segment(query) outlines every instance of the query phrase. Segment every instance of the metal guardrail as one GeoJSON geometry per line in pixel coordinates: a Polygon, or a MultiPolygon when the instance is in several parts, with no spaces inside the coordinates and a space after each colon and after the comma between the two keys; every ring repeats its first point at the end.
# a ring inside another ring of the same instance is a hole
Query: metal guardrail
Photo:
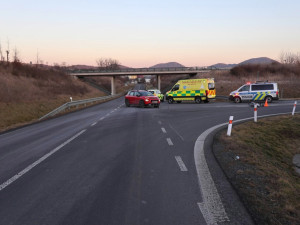
{"type": "Polygon", "coordinates": [[[57,108],[40,118],[38,119],[41,120],[42,120],[46,118],[51,117],[67,109],[75,106],[77,107],[80,105],[85,105],[89,103],[93,103],[99,101],[107,100],[122,96],[123,94],[122,92],[121,94],[105,96],[94,98],[81,100],[75,101],[71,101],[64,104],[57,108]]]}

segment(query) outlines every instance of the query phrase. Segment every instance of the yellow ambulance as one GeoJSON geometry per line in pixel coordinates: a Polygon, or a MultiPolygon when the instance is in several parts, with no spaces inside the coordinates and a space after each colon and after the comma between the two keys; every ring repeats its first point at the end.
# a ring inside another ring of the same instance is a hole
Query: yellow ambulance
{"type": "Polygon", "coordinates": [[[216,96],[216,94],[214,78],[206,78],[204,79],[196,79],[180,80],[175,84],[171,90],[166,93],[166,100],[167,100],[169,104],[171,104],[175,102],[180,103],[183,101],[194,101],[195,103],[199,103],[203,102],[208,103],[210,99],[214,99],[216,96]]]}

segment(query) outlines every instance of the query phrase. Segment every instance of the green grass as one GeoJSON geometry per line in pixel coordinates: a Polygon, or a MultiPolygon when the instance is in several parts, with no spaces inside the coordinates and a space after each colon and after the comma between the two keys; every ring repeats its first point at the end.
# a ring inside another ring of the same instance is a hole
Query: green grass
{"type": "Polygon", "coordinates": [[[238,125],[233,125],[232,137],[227,137],[225,130],[218,139],[224,144],[224,149],[222,153],[216,154],[222,167],[233,185],[236,189],[255,220],[257,224],[300,224],[300,176],[295,173],[292,162],[293,155],[300,153],[300,115],[293,116],[283,116],[263,119],[259,119],[258,123],[250,122],[238,125]],[[241,160],[220,160],[221,155],[227,155],[225,154],[238,155],[241,160]]]}

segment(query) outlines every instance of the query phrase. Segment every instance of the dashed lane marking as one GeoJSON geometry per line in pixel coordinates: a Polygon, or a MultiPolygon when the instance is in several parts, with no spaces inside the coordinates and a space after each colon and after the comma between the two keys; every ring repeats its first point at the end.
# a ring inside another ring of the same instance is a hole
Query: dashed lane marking
{"type": "Polygon", "coordinates": [[[183,161],[181,157],[179,156],[175,156],[175,158],[179,166],[180,170],[184,172],[188,171],[188,170],[183,161]]]}
{"type": "Polygon", "coordinates": [[[39,159],[30,165],[28,166],[17,174],[12,177],[11,178],[0,185],[0,191],[2,190],[11,184],[22,176],[28,172],[36,166],[42,162],[55,153],[69,143],[78,137],[86,131],[86,129],[84,129],[57,147],[39,159]]]}
{"type": "Polygon", "coordinates": [[[169,145],[172,146],[173,146],[173,143],[171,139],[169,138],[166,139],[169,145]]]}
{"type": "Polygon", "coordinates": [[[91,124],[91,126],[95,126],[97,123],[98,122],[93,122],[95,123],[91,124]]]}
{"type": "Polygon", "coordinates": [[[162,127],[161,129],[163,133],[167,133],[165,128],[162,127]]]}

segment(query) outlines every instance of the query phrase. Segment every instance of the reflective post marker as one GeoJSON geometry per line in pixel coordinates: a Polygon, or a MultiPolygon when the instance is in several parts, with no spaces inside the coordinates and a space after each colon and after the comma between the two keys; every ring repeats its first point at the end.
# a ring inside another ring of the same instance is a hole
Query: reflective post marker
{"type": "Polygon", "coordinates": [[[257,122],[257,105],[255,102],[254,107],[254,122],[257,122]]]}
{"type": "Polygon", "coordinates": [[[234,116],[230,116],[229,121],[228,127],[227,136],[231,136],[232,125],[233,117],[234,116]]]}
{"type": "Polygon", "coordinates": [[[295,101],[292,113],[293,117],[294,115],[297,103],[297,101],[295,101]]]}

